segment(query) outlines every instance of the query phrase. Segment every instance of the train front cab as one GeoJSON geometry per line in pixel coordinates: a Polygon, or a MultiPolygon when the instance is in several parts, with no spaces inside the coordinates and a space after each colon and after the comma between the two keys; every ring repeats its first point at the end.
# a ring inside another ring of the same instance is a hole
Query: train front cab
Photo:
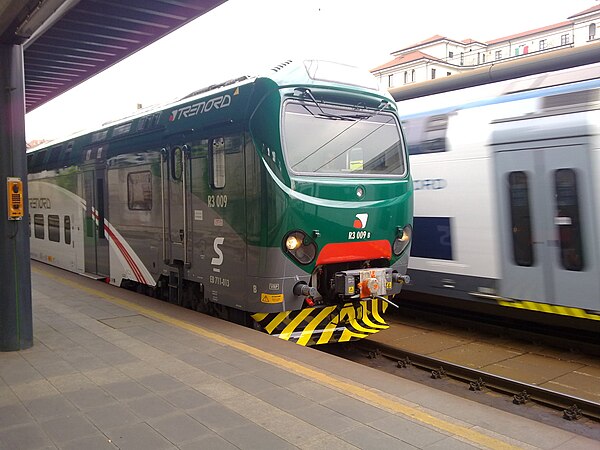
{"type": "MultiPolygon", "coordinates": [[[[255,186],[247,186],[247,193],[261,191],[260,215],[264,220],[254,236],[250,231],[247,240],[265,244],[248,248],[248,269],[250,288],[261,299],[253,318],[262,329],[281,338],[305,345],[339,342],[362,338],[388,327],[383,317],[391,297],[399,292],[404,282],[410,248],[412,217],[412,184],[399,121],[392,102],[380,94],[368,96],[336,89],[322,89],[314,85],[281,88],[271,93],[254,114],[250,127],[262,176],[255,186]],[[260,116],[274,113],[281,118],[281,135],[273,136],[273,127],[260,116]]],[[[247,211],[254,210],[248,203],[247,211]]]]}
{"type": "Polygon", "coordinates": [[[503,305],[589,319],[599,319],[600,303],[598,296],[600,292],[598,234],[598,205],[594,200],[598,191],[598,142],[600,117],[597,110],[589,109],[585,103],[565,108],[543,109],[536,114],[493,121],[492,148],[497,190],[502,263],[502,276],[499,282],[499,303],[503,305]]]}

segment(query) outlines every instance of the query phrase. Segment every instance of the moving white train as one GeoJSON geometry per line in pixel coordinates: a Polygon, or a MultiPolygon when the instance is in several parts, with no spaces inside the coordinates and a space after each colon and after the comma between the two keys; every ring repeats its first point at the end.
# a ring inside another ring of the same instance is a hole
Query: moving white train
{"type": "Polygon", "coordinates": [[[459,300],[478,301],[585,319],[598,330],[600,312],[600,63],[585,64],[590,61],[600,61],[600,49],[595,45],[587,49],[562,53],[566,58],[533,57],[526,70],[517,63],[496,66],[499,81],[491,83],[494,71],[455,77],[392,90],[405,126],[415,190],[414,233],[409,270],[412,282],[404,289],[459,300]],[[553,60],[557,69],[574,65],[568,69],[551,70],[553,60]],[[536,72],[536,64],[541,73],[528,76],[519,75],[536,72]],[[466,88],[471,82],[479,85],[466,88]]]}

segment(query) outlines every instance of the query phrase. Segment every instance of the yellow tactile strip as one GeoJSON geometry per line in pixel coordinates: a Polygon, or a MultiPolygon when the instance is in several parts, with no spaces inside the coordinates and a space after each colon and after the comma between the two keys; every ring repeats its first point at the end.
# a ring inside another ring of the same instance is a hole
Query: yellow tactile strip
{"type": "Polygon", "coordinates": [[[269,353],[226,336],[148,308],[89,287],[41,269],[32,268],[32,271],[68,286],[85,292],[146,316],[188,331],[244,352],[254,357],[295,373],[334,389],[352,394],[356,398],[361,399],[371,404],[404,416],[482,447],[494,449],[515,449],[519,447],[473,429],[446,421],[421,410],[401,403],[390,398],[384,394],[372,389],[347,380],[336,378],[306,366],[269,353]]]}

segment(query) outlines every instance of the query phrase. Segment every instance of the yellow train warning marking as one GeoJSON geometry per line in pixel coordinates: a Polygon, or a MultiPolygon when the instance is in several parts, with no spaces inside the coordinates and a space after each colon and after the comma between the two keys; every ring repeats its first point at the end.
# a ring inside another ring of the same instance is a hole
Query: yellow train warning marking
{"type": "Polygon", "coordinates": [[[300,375],[314,382],[318,382],[342,392],[350,394],[354,397],[376,406],[407,417],[478,445],[492,449],[518,449],[519,447],[506,442],[477,430],[461,425],[452,423],[434,416],[420,409],[404,404],[384,393],[352,381],[339,377],[326,374],[299,363],[294,362],[215,332],[151,309],[86,286],[40,269],[32,267],[32,271],[68,286],[98,297],[117,305],[146,316],[161,321],[236,349],[264,361],[300,375]]]}
{"type": "Polygon", "coordinates": [[[589,313],[581,308],[569,307],[542,303],[530,301],[507,300],[499,297],[495,298],[499,305],[509,307],[537,311],[541,312],[574,317],[592,320],[600,320],[600,314],[589,313]]]}

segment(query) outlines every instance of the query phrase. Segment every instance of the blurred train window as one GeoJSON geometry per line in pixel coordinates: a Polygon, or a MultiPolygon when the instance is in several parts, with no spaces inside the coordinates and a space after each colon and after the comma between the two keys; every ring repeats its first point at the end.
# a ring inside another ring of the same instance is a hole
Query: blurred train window
{"type": "Polygon", "coordinates": [[[210,147],[211,175],[211,184],[213,188],[218,189],[225,187],[225,139],[221,137],[219,138],[212,139],[210,147]]]}
{"type": "Polygon", "coordinates": [[[48,239],[53,242],[60,242],[60,219],[58,215],[48,215],[48,239]]]}
{"type": "Polygon", "coordinates": [[[582,242],[577,183],[577,175],[575,171],[571,169],[559,169],[554,172],[556,211],[556,215],[554,221],[558,231],[561,263],[564,269],[572,271],[581,271],[584,267],[584,259],[582,242]]]}
{"type": "Polygon", "coordinates": [[[402,122],[406,133],[408,150],[410,155],[429,153],[443,152],[447,151],[447,142],[446,137],[448,125],[448,114],[438,114],[438,115],[408,119],[402,122]]]}
{"type": "Polygon", "coordinates": [[[530,205],[529,196],[528,175],[522,171],[516,171],[508,174],[508,180],[509,196],[511,216],[511,227],[513,254],[513,258],[515,263],[520,266],[533,266],[535,262],[534,258],[532,237],[530,205]]]}
{"type": "Polygon", "coordinates": [[[65,244],[70,245],[71,243],[71,221],[70,216],[65,216],[64,219],[64,240],[65,244]]]}
{"type": "Polygon", "coordinates": [[[150,211],[152,208],[152,180],[150,171],[145,171],[141,172],[132,172],[127,175],[128,207],[130,210],[141,211],[150,211]]]}
{"type": "MultiPolygon", "coordinates": [[[[530,77],[516,79],[508,84],[502,93],[502,95],[550,87],[565,85],[569,83],[579,82],[587,80],[596,79],[598,70],[597,66],[582,66],[584,67],[575,68],[566,72],[562,71],[551,72],[545,74],[541,74],[530,77]]],[[[544,50],[541,45],[542,41],[540,41],[540,50],[544,50]]]]}
{"type": "Polygon", "coordinates": [[[62,155],[61,161],[66,164],[70,159],[72,151],[73,145],[73,141],[69,142],[65,151],[62,155]]]}
{"type": "Polygon", "coordinates": [[[44,239],[45,237],[44,218],[43,214],[34,214],[34,236],[39,239],[44,239]]]}
{"type": "Polygon", "coordinates": [[[562,108],[588,104],[588,103],[593,104],[598,100],[598,89],[594,90],[587,90],[547,96],[542,98],[542,108],[543,110],[562,108]]]}
{"type": "Polygon", "coordinates": [[[417,257],[447,260],[453,260],[450,217],[414,217],[413,222],[413,241],[411,247],[411,257],[417,257]]]}
{"type": "Polygon", "coordinates": [[[62,149],[62,145],[61,145],[53,147],[50,151],[50,155],[48,159],[48,163],[51,164],[58,162],[62,149]]]}

